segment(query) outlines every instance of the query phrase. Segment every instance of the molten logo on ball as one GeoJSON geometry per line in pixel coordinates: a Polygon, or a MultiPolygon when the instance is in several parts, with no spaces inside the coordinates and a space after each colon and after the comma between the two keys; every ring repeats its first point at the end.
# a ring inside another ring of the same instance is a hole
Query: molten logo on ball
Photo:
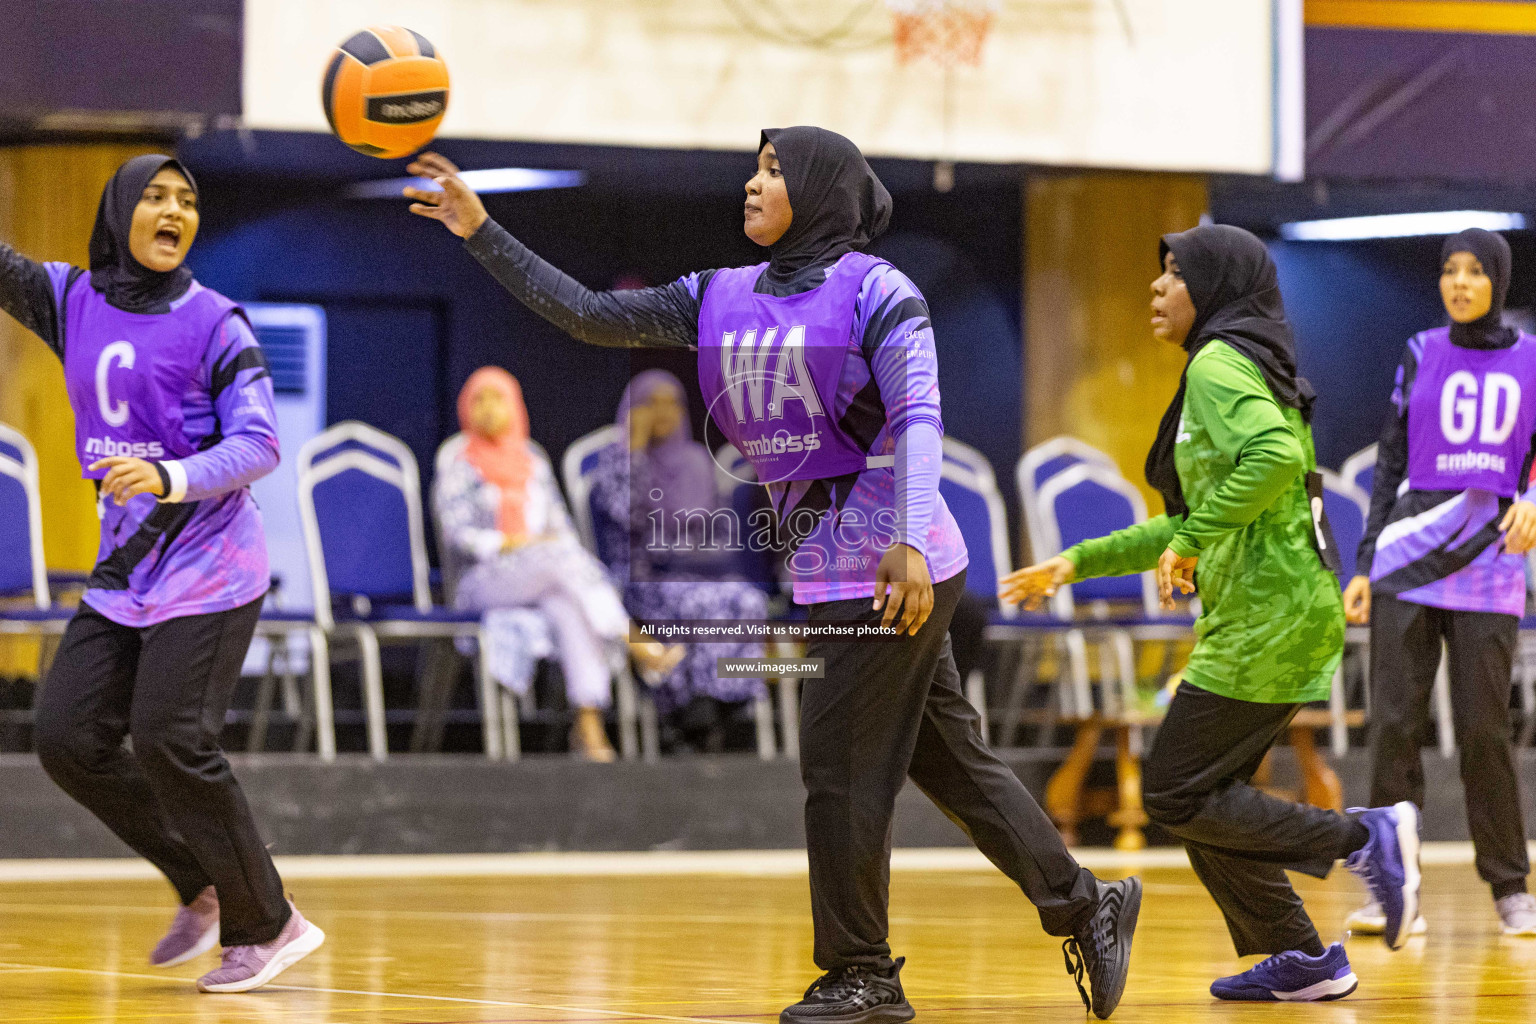
{"type": "Polygon", "coordinates": [[[370,97],[367,102],[367,119],[372,121],[391,124],[413,124],[441,117],[446,105],[446,94],[441,91],[394,97],[370,97]]]}
{"type": "Polygon", "coordinates": [[[406,156],[424,147],[434,136],[448,105],[448,69],[430,41],[411,30],[396,26],[374,26],[349,38],[336,50],[328,64],[322,82],[322,102],[331,129],[343,143],[365,154],[387,159],[406,156]]]}

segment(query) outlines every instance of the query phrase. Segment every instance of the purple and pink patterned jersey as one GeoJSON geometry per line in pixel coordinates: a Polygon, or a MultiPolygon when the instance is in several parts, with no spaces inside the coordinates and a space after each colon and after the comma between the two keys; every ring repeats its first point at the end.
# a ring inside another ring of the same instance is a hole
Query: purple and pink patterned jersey
{"type": "MultiPolygon", "coordinates": [[[[892,542],[906,542],[923,553],[934,582],[950,578],[967,566],[966,550],[959,528],[938,492],[942,453],[942,424],[933,333],[927,306],[917,288],[895,268],[855,251],[827,266],[808,266],[788,285],[772,284],[760,266],[694,273],[661,287],[594,292],[547,263],[489,218],[464,245],[511,294],[579,341],[607,347],[707,348],[702,357],[720,361],[726,333],[735,330],[731,367],[736,367],[748,331],[756,329],[749,358],[752,367],[738,396],[753,413],[758,396],[769,421],[776,374],[783,388],[799,391],[798,402],[781,389],[779,411],[819,425],[795,429],[801,452],[792,452],[789,426],[754,433],[727,418],[726,426],[747,446],[742,454],[763,461],[770,496],[783,530],[802,538],[789,562],[797,604],[873,596],[878,562],[892,542]],[[804,373],[817,373],[814,385],[798,375],[802,367],[785,350],[796,329],[814,324],[826,351],[805,361],[804,373]],[[808,433],[825,433],[825,451],[837,454],[821,477],[808,459],[801,465],[808,433]],[[754,372],[758,357],[768,358],[763,375],[754,372]],[[818,406],[818,417],[806,414],[808,397],[818,406]],[[823,359],[841,345],[841,359],[823,359]],[[781,476],[785,463],[799,468],[781,476]],[[748,385],[763,385],[757,397],[748,385]]],[[[730,403],[729,386],[723,381],[704,385],[730,403]]]]}
{"type": "Polygon", "coordinates": [[[1452,343],[1447,327],[1416,334],[1407,345],[1392,396],[1394,411],[1379,443],[1370,519],[1361,545],[1359,565],[1369,572],[1374,590],[1411,602],[1446,609],[1523,615],[1526,601],[1524,556],[1505,553],[1499,525],[1513,500],[1532,500],[1528,484],[1536,426],[1536,337],[1520,333],[1512,345],[1494,349],[1465,348],[1452,343]]]}
{"type": "Polygon", "coordinates": [[[131,313],[113,307],[90,283],[89,276],[65,263],[44,264],[56,311],[53,344],[63,362],[69,399],[76,418],[77,452],[85,478],[100,480],[107,470],[87,467],[108,456],[129,456],[159,463],[171,488],[163,500],[141,493],[122,506],[100,499],[101,535],[99,557],[82,600],[115,622],[141,628],[173,618],[230,610],[262,597],[271,585],[261,517],[247,486],[274,469],[279,461],[272,386],[266,363],[244,314],[228,299],[195,283],[163,313],[131,313]]]}
{"type": "Polygon", "coordinates": [[[755,292],[755,283],[767,265],[718,271],[706,282],[699,318],[699,370],[706,406],[724,435],[745,455],[768,490],[778,519],[798,541],[787,561],[796,603],[805,604],[872,596],[879,559],[894,542],[907,543],[924,554],[934,582],[951,577],[967,565],[966,545],[937,488],[942,459],[942,424],[932,330],[925,303],[909,280],[888,263],[855,251],[828,267],[822,285],[787,297],[755,292]],[[903,492],[898,497],[898,459],[903,492]]]}

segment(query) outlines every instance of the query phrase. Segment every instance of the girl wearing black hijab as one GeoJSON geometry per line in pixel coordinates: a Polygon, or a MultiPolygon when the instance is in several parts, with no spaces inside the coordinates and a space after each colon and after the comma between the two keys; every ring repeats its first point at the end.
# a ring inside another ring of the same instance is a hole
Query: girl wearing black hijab
{"type": "Polygon", "coordinates": [[[816,962],[825,972],[781,1018],[784,1024],[898,1022],[912,1018],[886,936],[890,829],[897,794],[910,776],[1036,904],[1044,926],[1078,959],[1075,978],[1089,977],[1093,1012],[1107,1018],[1122,993],[1140,895],[1139,879],[1103,884],[1071,858],[1056,830],[1010,769],[987,749],[962,691],[946,629],[964,582],[966,552],[958,528],[938,492],[942,436],[933,335],[924,298],[900,271],[862,251],[890,220],[890,197],[851,141],[819,128],[797,127],[763,132],[754,175],[746,185],[744,231],[771,254],[765,265],[698,272],[661,288],[593,293],[540,259],[493,221],[447,159],[426,153],[410,169],[435,179],[444,191],[406,190],[415,213],[441,220],[512,294],[572,336],[596,345],[697,348],[700,384],[715,427],[750,460],[789,542],[787,565],[816,634],[806,654],[824,661],[824,677],[808,680],[802,701],[801,742],[816,962]],[[845,638],[883,624],[893,635],[873,643],[845,638]]]}
{"type": "MultiPolygon", "coordinates": [[[[1421,742],[1444,640],[1468,821],[1480,877],[1490,886],[1505,935],[1536,935],[1536,900],[1527,891],[1528,860],[1508,708],[1513,657],[1526,598],[1524,556],[1536,542],[1536,509],[1529,484],[1536,432],[1536,338],[1504,326],[1501,315],[1511,273],[1511,250],[1502,236],[1477,228],[1449,237],[1442,248],[1440,290],[1451,324],[1410,338],[1397,373],[1392,410],[1380,436],[1371,507],[1357,562],[1366,573],[1352,579],[1344,596],[1350,622],[1371,623],[1373,772],[1372,803],[1424,800],[1421,742]]],[[[1354,932],[1379,931],[1381,910],[1369,903],[1346,921],[1354,932]]]]}
{"type": "Polygon", "coordinates": [[[97,482],[101,532],[100,556],[41,691],[34,732],[41,763],[55,781],[172,881],[183,906],[149,960],[160,968],[185,963],[222,944],[224,962],[197,982],[204,992],[241,992],[262,986],[322,944],[324,935],[293,908],[217,740],[270,580],[260,516],[247,488],[277,465],[279,456],[270,376],[250,326],[238,305],[197,283],[183,261],[199,226],[196,186],[187,170],[170,157],[149,154],[124,163],[105,187],[90,242],[89,271],[62,263],[37,264],[0,243],[0,307],[44,340],[62,360],[84,476],[97,482]]]}
{"type": "Polygon", "coordinates": [[[1197,642],[1144,767],[1144,803],[1149,816],[1182,840],[1194,869],[1223,912],[1238,955],[1271,954],[1247,972],[1215,981],[1210,990],[1218,999],[1319,1000],[1342,998],[1357,984],[1341,944],[1325,948],[1286,875],[1287,869],[1325,877],[1339,857],[1364,876],[1388,911],[1387,944],[1396,949],[1417,911],[1417,817],[1410,803],[1349,816],[1272,797],[1249,784],[1263,757],[1303,704],[1326,697],[1342,655],[1344,624],[1337,580],[1324,563],[1307,493],[1316,467],[1309,421],[1314,391],[1296,372],[1294,345],[1271,258],[1260,240],[1235,226],[1203,226],[1161,239],[1162,274],[1152,284],[1152,331],[1189,352],[1186,367],[1147,460],[1147,480],[1164,495],[1165,515],[1075,546],[1061,555],[1004,578],[1000,595],[1033,607],[1072,580],[1156,570],[1160,600],[1171,609],[1173,588],[1190,593],[1198,572],[1201,612],[1195,626],[1197,642]]]}

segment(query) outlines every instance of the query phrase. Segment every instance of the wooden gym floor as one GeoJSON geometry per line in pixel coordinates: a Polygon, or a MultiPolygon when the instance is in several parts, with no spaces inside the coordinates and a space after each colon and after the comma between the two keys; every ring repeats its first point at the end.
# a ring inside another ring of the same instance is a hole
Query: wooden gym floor
{"type": "MultiPolygon", "coordinates": [[[[262,992],[228,996],[198,995],[191,983],[216,957],[161,974],[143,962],[172,912],[169,890],[135,865],[110,864],[101,878],[67,881],[0,881],[0,1021],[10,1024],[101,1021],[178,1024],[591,1024],[695,1021],[768,1024],[814,978],[802,853],[685,858],[658,872],[656,855],[554,856],[501,876],[433,876],[431,861],[401,862],[407,877],[334,877],[348,862],[334,858],[319,872],[283,864],[297,902],[328,934],[327,946],[262,992]],[[580,874],[531,874],[562,864],[577,864],[580,874]],[[630,863],[649,875],[618,874],[630,863]]],[[[1348,944],[1361,988],[1345,1001],[1305,1006],[1215,1003],[1206,992],[1211,978],[1238,968],[1218,913],[1189,870],[1167,851],[1149,851],[1144,904],[1128,993],[1114,1020],[1128,1022],[1268,1021],[1385,1022],[1526,1022],[1536,1015],[1536,939],[1501,938],[1488,896],[1459,845],[1425,868],[1425,908],[1431,932],[1393,955],[1376,938],[1348,944]]],[[[920,1020],[951,1024],[1083,1019],[1056,940],[1044,936],[1028,903],[997,872],[977,869],[977,857],[941,854],[900,859],[891,883],[893,948],[910,959],[902,977],[920,1020]]],[[[1326,941],[1359,898],[1353,879],[1341,870],[1325,882],[1301,882],[1326,941]]],[[[0,879],[48,877],[52,869],[10,871],[0,864],[0,879]]]]}

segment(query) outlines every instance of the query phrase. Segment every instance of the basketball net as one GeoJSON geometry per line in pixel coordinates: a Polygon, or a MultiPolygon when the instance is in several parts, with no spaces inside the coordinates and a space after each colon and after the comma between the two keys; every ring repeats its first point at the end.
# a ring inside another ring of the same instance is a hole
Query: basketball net
{"type": "Polygon", "coordinates": [[[947,68],[963,64],[977,67],[981,62],[983,46],[995,20],[999,0],[885,0],[893,18],[893,38],[899,63],[907,64],[921,58],[931,59],[947,68]]]}

